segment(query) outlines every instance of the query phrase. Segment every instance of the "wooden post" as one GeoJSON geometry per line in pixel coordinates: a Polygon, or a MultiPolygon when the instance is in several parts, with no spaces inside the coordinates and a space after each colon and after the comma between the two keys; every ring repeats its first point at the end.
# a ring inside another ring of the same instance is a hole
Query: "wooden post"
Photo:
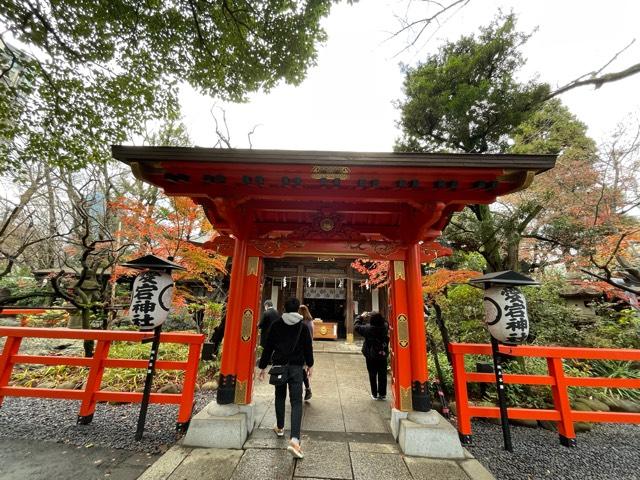
{"type": "Polygon", "coordinates": [[[394,394],[393,407],[402,411],[413,411],[411,389],[412,369],[407,298],[407,285],[404,261],[392,261],[390,271],[390,288],[391,312],[389,320],[391,327],[391,341],[394,354],[393,369],[393,385],[392,389],[394,394]]]}
{"type": "Polygon", "coordinates": [[[105,367],[105,362],[108,357],[111,342],[108,340],[99,340],[95,349],[89,373],[85,385],[85,389],[78,418],[76,423],[85,425],[91,423],[95,411],[96,401],[95,399],[96,393],[100,388],[105,367]]]}
{"type": "MultiPolygon", "coordinates": [[[[157,359],[162,325],[160,325],[154,328],[154,335],[152,339],[152,343],[147,370],[139,415],[137,424],[137,428],[135,438],[138,441],[142,440],[150,397],[153,378],[155,371],[155,364],[157,359]]],[[[147,339],[143,339],[141,343],[146,343],[147,339]]]]}
{"type": "Polygon", "coordinates": [[[304,302],[304,266],[305,265],[301,264],[297,266],[296,289],[296,296],[302,305],[304,302]]]}
{"type": "Polygon", "coordinates": [[[346,339],[347,343],[353,343],[354,339],[354,310],[353,287],[353,281],[349,276],[346,281],[346,300],[345,305],[346,309],[345,316],[345,321],[346,339]]]}
{"type": "Polygon", "coordinates": [[[182,392],[182,398],[179,408],[176,426],[176,431],[183,432],[187,430],[192,414],[194,403],[194,397],[202,344],[198,343],[189,344],[187,363],[185,371],[182,392]]]}
{"type": "Polygon", "coordinates": [[[568,395],[566,378],[565,378],[562,358],[547,358],[548,369],[549,373],[555,381],[551,389],[555,409],[560,413],[561,419],[558,423],[558,431],[561,445],[568,447],[575,447],[577,444],[575,432],[573,424],[571,407],[568,395]]]}
{"type": "Polygon", "coordinates": [[[236,357],[239,345],[242,316],[242,294],[247,258],[248,241],[244,239],[237,238],[235,241],[231,274],[230,288],[227,303],[227,314],[224,333],[224,342],[217,395],[217,404],[234,404],[237,374],[237,368],[236,357]]]}
{"type": "MultiPolygon", "coordinates": [[[[251,403],[254,371],[258,316],[260,312],[260,290],[263,262],[261,257],[250,256],[246,258],[242,287],[241,298],[240,326],[238,333],[236,357],[236,384],[233,404],[246,404],[251,403]]],[[[223,357],[225,351],[223,347],[223,357]]]]}
{"type": "Polygon", "coordinates": [[[503,435],[504,447],[506,451],[513,452],[511,436],[508,418],[505,387],[502,368],[502,362],[499,350],[499,344],[497,340],[491,337],[492,353],[496,383],[496,387],[498,399],[498,404],[500,411],[500,418],[503,435]]]}
{"type": "Polygon", "coordinates": [[[464,358],[464,353],[459,353],[451,352],[452,363],[454,378],[454,386],[456,406],[456,413],[459,437],[462,444],[470,445],[472,442],[471,417],[469,411],[469,405],[467,387],[467,382],[464,358]]]}
{"type": "Polygon", "coordinates": [[[411,345],[412,399],[413,409],[419,411],[429,411],[431,407],[431,402],[428,381],[428,374],[426,340],[424,316],[424,302],[422,292],[422,281],[420,263],[420,246],[416,243],[407,248],[407,266],[406,279],[408,303],[409,331],[411,345]]]}
{"type": "MultiPolygon", "coordinates": [[[[13,357],[18,354],[22,339],[21,337],[8,336],[4,346],[2,354],[0,357],[0,388],[5,387],[8,383],[12,374],[14,363],[13,357]]],[[[0,406],[2,405],[4,396],[0,395],[0,406]]]]}

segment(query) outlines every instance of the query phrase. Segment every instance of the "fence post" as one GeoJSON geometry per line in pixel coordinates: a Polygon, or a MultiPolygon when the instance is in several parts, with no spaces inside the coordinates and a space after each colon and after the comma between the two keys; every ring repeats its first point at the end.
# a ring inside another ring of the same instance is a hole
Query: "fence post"
{"type": "Polygon", "coordinates": [[[184,432],[189,425],[193,409],[194,401],[194,394],[199,364],[201,344],[193,343],[189,345],[189,350],[183,385],[181,402],[180,404],[176,426],[176,430],[184,432]]]}
{"type": "Polygon", "coordinates": [[[573,425],[571,407],[568,395],[567,386],[565,379],[562,358],[547,358],[548,369],[551,376],[554,378],[555,382],[552,386],[552,394],[555,409],[560,413],[561,419],[558,423],[558,429],[560,442],[563,446],[570,447],[575,447],[577,444],[576,437],[573,425]]]}
{"type": "Polygon", "coordinates": [[[96,393],[100,388],[105,367],[105,360],[107,359],[111,342],[110,340],[99,340],[93,355],[93,361],[86,382],[83,399],[81,405],[77,421],[78,424],[86,425],[91,423],[95,409],[96,403],[95,397],[96,393]]]}
{"type": "Polygon", "coordinates": [[[460,354],[455,352],[450,348],[452,354],[452,358],[454,378],[454,387],[456,403],[456,415],[457,419],[460,442],[467,445],[472,443],[471,419],[469,412],[469,406],[467,390],[467,383],[464,359],[464,354],[460,354]]]}
{"type": "MultiPolygon", "coordinates": [[[[8,336],[1,356],[0,357],[0,388],[7,386],[8,383],[11,377],[14,363],[13,360],[13,356],[17,354],[19,350],[22,338],[20,337],[8,336]]],[[[1,393],[0,396],[0,406],[2,405],[4,397],[1,393]]]]}

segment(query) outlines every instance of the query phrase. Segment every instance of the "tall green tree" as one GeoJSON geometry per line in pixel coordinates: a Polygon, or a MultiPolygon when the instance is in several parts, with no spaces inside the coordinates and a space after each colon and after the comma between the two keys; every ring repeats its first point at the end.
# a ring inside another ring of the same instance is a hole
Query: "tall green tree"
{"type": "Polygon", "coordinates": [[[280,81],[297,84],[304,78],[308,67],[315,62],[317,45],[326,38],[319,21],[327,15],[334,0],[291,0],[239,1],[175,0],[141,2],[136,0],[90,1],[86,0],[6,0],[0,9],[0,150],[0,169],[18,168],[28,159],[46,159],[52,164],[75,168],[104,158],[105,147],[143,132],[145,121],[175,117],[178,87],[183,81],[205,94],[235,101],[242,101],[248,92],[270,89],[280,81]]]}
{"type": "Polygon", "coordinates": [[[403,134],[396,144],[396,151],[441,151],[477,153],[494,152],[505,152],[509,147],[509,134],[536,110],[549,93],[548,85],[533,81],[525,82],[518,81],[515,76],[525,62],[519,49],[528,40],[529,35],[517,31],[515,15],[500,16],[489,25],[480,29],[480,34],[465,36],[454,42],[447,42],[439,48],[437,52],[415,67],[405,67],[404,100],[397,103],[401,113],[400,124],[403,134]]]}
{"type": "MultiPolygon", "coordinates": [[[[405,69],[404,100],[398,103],[401,113],[400,124],[403,134],[394,147],[400,151],[438,151],[480,153],[491,152],[506,152],[511,148],[513,131],[537,111],[550,93],[548,85],[533,81],[523,82],[516,79],[516,75],[525,62],[520,49],[530,36],[516,30],[516,17],[512,14],[498,16],[491,24],[480,29],[479,35],[463,36],[455,42],[447,42],[418,66],[405,69]]],[[[500,218],[486,205],[474,205],[452,221],[454,230],[450,237],[465,249],[474,249],[483,255],[490,270],[518,269],[518,249],[520,234],[539,212],[539,205],[521,209],[515,214],[500,218]]]]}

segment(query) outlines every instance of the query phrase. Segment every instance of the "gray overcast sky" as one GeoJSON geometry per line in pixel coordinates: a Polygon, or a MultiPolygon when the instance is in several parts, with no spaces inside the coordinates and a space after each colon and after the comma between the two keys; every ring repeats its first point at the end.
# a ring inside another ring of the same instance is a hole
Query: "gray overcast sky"
{"type": "MultiPolygon", "coordinates": [[[[425,16],[425,1],[363,0],[352,6],[343,3],[336,5],[324,23],[329,39],[320,47],[317,65],[309,70],[307,78],[299,87],[282,85],[269,93],[252,95],[248,103],[240,105],[225,104],[199,95],[186,87],[181,96],[185,122],[195,143],[200,146],[211,146],[217,141],[210,111],[214,104],[225,107],[233,147],[248,148],[247,132],[259,124],[252,138],[253,148],[269,148],[318,150],[390,151],[399,134],[395,124],[399,115],[391,103],[402,96],[402,79],[398,63],[414,64],[434,52],[444,39],[455,39],[465,33],[477,32],[478,26],[488,24],[499,9],[518,13],[518,29],[526,31],[538,30],[525,46],[524,53],[528,62],[522,73],[523,80],[536,76],[554,86],[560,86],[583,74],[600,68],[617,52],[640,34],[640,1],[599,1],[571,0],[503,1],[473,0],[436,29],[430,29],[413,48],[399,54],[413,37],[404,34],[390,39],[392,33],[400,28],[399,16],[404,16],[410,3],[409,18],[416,19],[425,16]]],[[[596,91],[587,86],[566,94],[560,98],[589,128],[590,135],[598,141],[604,140],[617,123],[640,113],[640,74],[628,79],[607,85],[596,91]]],[[[617,71],[640,61],[640,39],[606,70],[617,71]]]]}

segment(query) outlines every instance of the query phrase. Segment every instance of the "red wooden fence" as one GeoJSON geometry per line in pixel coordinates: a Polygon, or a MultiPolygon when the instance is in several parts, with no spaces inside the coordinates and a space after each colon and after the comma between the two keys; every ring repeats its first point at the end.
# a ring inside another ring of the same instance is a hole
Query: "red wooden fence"
{"type": "MultiPolygon", "coordinates": [[[[640,379],[592,377],[566,377],[563,366],[563,359],[590,359],[628,361],[640,361],[640,350],[522,346],[510,346],[500,345],[500,352],[513,356],[546,358],[549,375],[504,374],[505,384],[547,385],[551,387],[554,409],[508,408],[508,417],[512,419],[546,420],[557,422],[561,444],[568,446],[575,445],[575,434],[573,422],[640,423],[640,414],[623,412],[583,411],[572,410],[568,394],[568,387],[587,387],[640,388],[640,379]]],[[[471,443],[471,421],[472,417],[500,418],[499,407],[475,406],[470,405],[467,394],[467,382],[495,383],[495,376],[491,373],[474,373],[465,371],[464,355],[491,355],[491,344],[474,344],[450,343],[449,348],[453,363],[458,432],[463,443],[471,443]]]]}
{"type": "MultiPolygon", "coordinates": [[[[153,333],[126,331],[38,328],[18,327],[0,327],[0,337],[7,337],[0,359],[0,407],[6,396],[66,399],[81,401],[78,423],[87,424],[91,422],[97,402],[105,401],[127,403],[141,402],[143,393],[105,391],[100,389],[102,379],[105,368],[135,368],[146,369],[149,360],[141,359],[118,359],[108,358],[111,343],[115,341],[136,342],[152,337],[153,333]],[[15,364],[65,365],[90,368],[84,390],[17,387],[8,385],[15,364]],[[46,338],[88,340],[96,340],[96,345],[93,357],[25,355],[18,352],[23,338],[46,338]]],[[[156,362],[156,369],[165,370],[183,370],[185,374],[181,394],[151,393],[149,403],[178,404],[177,429],[185,429],[191,418],[194,400],[194,393],[201,348],[204,341],[204,335],[188,333],[161,333],[161,342],[189,345],[187,361],[174,361],[160,360],[156,362]]]]}

